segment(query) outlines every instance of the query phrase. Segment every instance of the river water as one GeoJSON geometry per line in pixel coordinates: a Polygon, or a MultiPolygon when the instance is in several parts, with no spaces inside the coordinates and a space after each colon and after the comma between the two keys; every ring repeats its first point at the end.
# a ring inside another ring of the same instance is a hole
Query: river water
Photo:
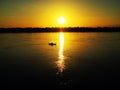
{"type": "Polygon", "coordinates": [[[120,34],[119,32],[113,33],[100,33],[92,32],[88,33],[86,32],[82,33],[78,32],[77,33],[73,32],[72,33],[68,32],[59,32],[55,33],[15,33],[17,34],[12,33],[8,33],[0,34],[0,78],[1,86],[5,88],[26,88],[53,89],[63,89],[67,90],[68,89],[75,90],[95,88],[99,89],[100,88],[110,88],[113,82],[115,83],[119,83],[120,82],[116,80],[119,76],[119,71],[118,66],[119,68],[120,52],[120,34]],[[54,42],[57,44],[55,45],[48,45],[49,42],[54,42]]]}

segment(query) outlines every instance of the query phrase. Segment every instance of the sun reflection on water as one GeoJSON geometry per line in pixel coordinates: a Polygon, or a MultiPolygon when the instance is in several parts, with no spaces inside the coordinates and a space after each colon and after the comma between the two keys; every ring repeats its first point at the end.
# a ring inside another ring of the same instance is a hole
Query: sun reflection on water
{"type": "Polygon", "coordinates": [[[59,53],[58,60],[56,63],[58,68],[58,72],[61,73],[64,71],[65,67],[64,57],[63,53],[64,41],[64,36],[63,32],[60,32],[59,41],[60,45],[59,47],[59,51],[58,55],[59,53]]]}

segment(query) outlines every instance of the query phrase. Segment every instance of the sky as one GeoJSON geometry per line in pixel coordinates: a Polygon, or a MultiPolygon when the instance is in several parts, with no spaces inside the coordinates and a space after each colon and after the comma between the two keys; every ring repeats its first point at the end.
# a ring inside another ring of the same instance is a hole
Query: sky
{"type": "Polygon", "coordinates": [[[114,26],[120,26],[120,0],[0,0],[0,27],[62,27],[95,27],[114,26]],[[59,17],[63,16],[66,20],[66,22],[62,25],[60,25],[57,21],[59,17]]]}

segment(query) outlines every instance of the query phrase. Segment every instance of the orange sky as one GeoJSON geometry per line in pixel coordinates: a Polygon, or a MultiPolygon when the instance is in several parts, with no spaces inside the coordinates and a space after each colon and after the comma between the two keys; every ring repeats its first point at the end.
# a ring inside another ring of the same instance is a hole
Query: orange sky
{"type": "Polygon", "coordinates": [[[120,7],[118,3],[120,1],[116,0],[58,0],[60,1],[56,0],[1,0],[0,3],[0,13],[1,11],[0,18],[0,27],[62,27],[79,27],[83,26],[87,27],[108,26],[120,26],[120,21],[119,19],[120,13],[119,9],[120,7]],[[66,19],[66,23],[62,25],[58,24],[57,19],[62,16],[66,19]]]}

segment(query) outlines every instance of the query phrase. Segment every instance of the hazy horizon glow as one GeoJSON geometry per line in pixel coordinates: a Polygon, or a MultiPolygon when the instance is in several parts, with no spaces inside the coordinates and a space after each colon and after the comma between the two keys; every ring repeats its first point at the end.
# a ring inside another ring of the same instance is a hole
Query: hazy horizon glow
{"type": "Polygon", "coordinates": [[[60,25],[57,21],[60,16],[66,17],[65,18],[67,22],[62,26],[67,27],[81,27],[85,26],[86,27],[111,26],[120,26],[120,19],[119,21],[120,15],[120,9],[119,11],[120,5],[120,0],[0,0],[0,27],[60,27],[60,25]]]}

